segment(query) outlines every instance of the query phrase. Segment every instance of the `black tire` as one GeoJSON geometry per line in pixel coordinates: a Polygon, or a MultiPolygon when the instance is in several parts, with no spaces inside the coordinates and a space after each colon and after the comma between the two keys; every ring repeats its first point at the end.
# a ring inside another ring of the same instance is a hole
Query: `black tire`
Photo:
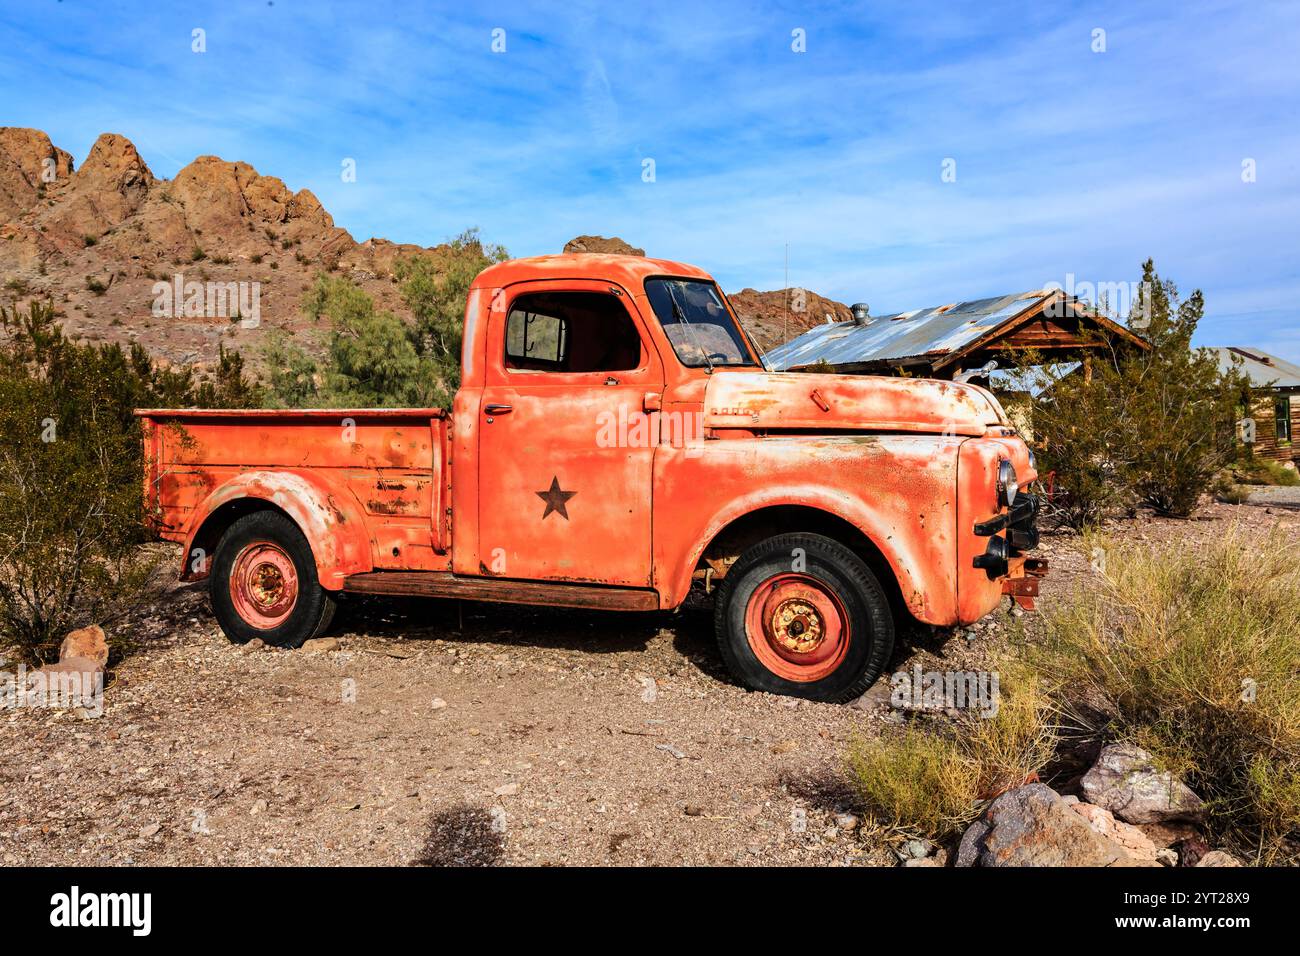
{"type": "Polygon", "coordinates": [[[894,643],[894,623],[888,599],[875,575],[858,555],[835,540],[818,534],[792,533],[767,538],[743,553],[724,578],[715,596],[715,628],[723,660],[738,681],[750,689],[826,702],[847,702],[861,695],[881,675],[891,656],[894,643]],[[746,616],[755,593],[769,581],[790,575],[794,571],[829,594],[842,610],[848,625],[848,645],[835,669],[815,680],[793,680],[776,673],[754,652],[746,626],[746,616]],[[802,565],[794,566],[796,549],[802,549],[802,565]]]}
{"type": "Polygon", "coordinates": [[[320,587],[314,559],[308,541],[296,524],[279,511],[263,510],[246,515],[234,521],[221,537],[214,556],[209,582],[211,604],[220,627],[232,643],[243,644],[258,637],[268,645],[295,648],[324,632],[331,622],[336,606],[334,595],[320,587]],[[298,582],[297,597],[288,616],[277,627],[265,628],[252,625],[237,611],[231,592],[231,575],[237,557],[247,546],[267,542],[280,549],[292,561],[298,582]]]}

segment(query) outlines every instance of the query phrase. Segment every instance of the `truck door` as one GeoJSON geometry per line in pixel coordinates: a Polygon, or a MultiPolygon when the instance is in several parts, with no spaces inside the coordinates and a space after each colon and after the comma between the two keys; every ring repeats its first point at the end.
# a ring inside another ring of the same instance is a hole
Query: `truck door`
{"type": "Polygon", "coordinates": [[[658,415],[648,415],[664,389],[663,368],[628,292],[607,282],[583,280],[545,280],[506,287],[504,308],[490,313],[484,387],[478,412],[479,457],[478,550],[481,572],[503,577],[648,587],[651,582],[651,513],[652,461],[657,441],[658,415]]]}

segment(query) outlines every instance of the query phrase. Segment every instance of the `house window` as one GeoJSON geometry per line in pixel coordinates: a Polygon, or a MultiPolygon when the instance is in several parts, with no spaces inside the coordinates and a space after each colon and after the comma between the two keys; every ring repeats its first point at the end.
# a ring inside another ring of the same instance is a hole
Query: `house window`
{"type": "Polygon", "coordinates": [[[1291,410],[1289,397],[1277,397],[1274,402],[1275,422],[1275,436],[1278,444],[1290,444],[1292,439],[1291,428],[1291,410]]]}

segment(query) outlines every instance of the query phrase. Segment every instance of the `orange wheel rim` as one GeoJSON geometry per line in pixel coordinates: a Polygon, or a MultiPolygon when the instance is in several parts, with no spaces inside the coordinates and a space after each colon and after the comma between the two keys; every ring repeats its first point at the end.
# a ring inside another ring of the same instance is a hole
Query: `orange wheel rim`
{"type": "Polygon", "coordinates": [[[746,634],[750,648],[764,667],[781,678],[795,682],[819,681],[834,672],[844,660],[852,638],[847,614],[839,597],[822,582],[806,574],[788,573],[774,576],[761,583],[749,599],[745,615],[746,634]]]}
{"type": "Polygon", "coordinates": [[[277,545],[267,542],[257,542],[243,547],[233,562],[230,578],[230,593],[235,610],[244,621],[254,628],[265,630],[272,629],[283,623],[293,611],[298,595],[298,577],[292,559],[277,545]]]}

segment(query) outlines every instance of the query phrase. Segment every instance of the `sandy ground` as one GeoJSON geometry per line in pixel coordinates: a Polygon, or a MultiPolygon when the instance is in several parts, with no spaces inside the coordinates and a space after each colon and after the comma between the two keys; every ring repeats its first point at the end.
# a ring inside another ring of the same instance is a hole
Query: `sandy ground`
{"type": "MultiPolygon", "coordinates": [[[[332,631],[337,651],[247,650],[229,645],[214,623],[201,587],[173,589],[131,628],[139,647],[114,673],[102,718],[48,710],[0,711],[0,860],[5,864],[745,864],[892,865],[888,839],[852,827],[853,798],[844,773],[844,750],[855,734],[878,735],[905,718],[889,710],[815,704],[744,691],[731,683],[714,648],[710,615],[700,610],[634,616],[428,601],[348,601],[332,631]]],[[[1300,495],[1284,501],[1271,494],[1244,506],[1214,505],[1190,522],[1140,518],[1115,526],[1117,539],[1211,541],[1234,522],[1256,532],[1276,525],[1300,544],[1300,495]]],[[[1008,638],[1010,618],[1002,609],[971,630],[915,634],[897,650],[892,668],[980,669],[1008,638]]],[[[1041,600],[1050,602],[1089,580],[1088,561],[1069,536],[1047,536],[1043,550],[1054,566],[1041,600]]]]}

